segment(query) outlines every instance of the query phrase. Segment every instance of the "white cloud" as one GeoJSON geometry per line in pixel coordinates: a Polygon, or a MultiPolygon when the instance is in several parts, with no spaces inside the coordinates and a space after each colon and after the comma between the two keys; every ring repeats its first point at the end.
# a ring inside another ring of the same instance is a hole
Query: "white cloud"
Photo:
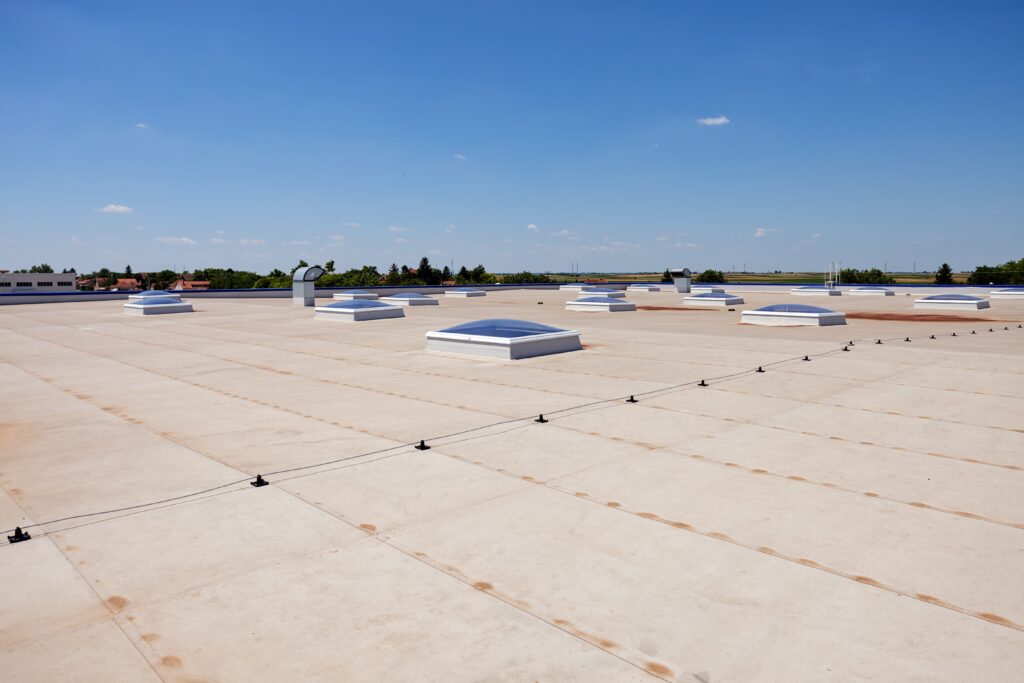
{"type": "Polygon", "coordinates": [[[754,233],[754,237],[762,237],[766,236],[768,233],[767,229],[761,228],[757,228],[754,233]]]}
{"type": "Polygon", "coordinates": [[[175,237],[169,236],[167,237],[156,237],[155,240],[164,244],[173,245],[196,245],[195,241],[188,237],[175,237]]]}
{"type": "Polygon", "coordinates": [[[399,243],[400,244],[405,243],[408,241],[407,239],[402,237],[399,237],[395,239],[395,243],[399,243]]]}
{"type": "Polygon", "coordinates": [[[591,251],[613,253],[640,249],[641,245],[637,243],[630,243],[619,241],[613,241],[608,243],[592,246],[584,246],[580,248],[585,251],[591,251]]]}
{"type": "Polygon", "coordinates": [[[336,247],[342,245],[345,241],[345,236],[338,234],[333,234],[328,236],[328,246],[336,247]]]}
{"type": "Polygon", "coordinates": [[[80,238],[76,236],[72,236],[70,239],[71,243],[76,246],[82,246],[84,243],[80,238]]]}
{"type": "Polygon", "coordinates": [[[530,231],[537,232],[539,231],[539,227],[535,224],[531,223],[526,226],[526,229],[530,231]]]}
{"type": "Polygon", "coordinates": [[[697,120],[698,125],[707,126],[721,126],[730,123],[730,119],[723,115],[713,117],[698,118],[697,120]]]}
{"type": "Polygon", "coordinates": [[[240,244],[244,246],[262,246],[266,244],[266,240],[260,239],[241,239],[240,244]]]}
{"type": "Polygon", "coordinates": [[[119,214],[129,214],[133,212],[133,208],[128,206],[116,204],[109,204],[97,210],[104,213],[119,214]]]}
{"type": "Polygon", "coordinates": [[[453,159],[460,160],[458,161],[463,161],[467,158],[464,154],[460,153],[456,153],[452,155],[453,159]]]}
{"type": "Polygon", "coordinates": [[[145,123],[140,122],[135,124],[135,127],[141,129],[145,129],[149,127],[149,125],[145,123]]]}
{"type": "Polygon", "coordinates": [[[343,222],[345,223],[341,223],[341,227],[348,228],[356,229],[361,227],[361,224],[356,222],[343,222]]]}
{"type": "Polygon", "coordinates": [[[296,246],[309,245],[311,241],[307,240],[289,240],[291,241],[281,242],[281,245],[286,246],[296,246]]]}
{"type": "Polygon", "coordinates": [[[450,223],[444,231],[446,233],[451,233],[455,231],[456,230],[456,226],[450,223]]]}
{"type": "Polygon", "coordinates": [[[212,238],[208,241],[212,244],[217,245],[225,244],[226,240],[222,238],[216,237],[212,238]]]}
{"type": "Polygon", "coordinates": [[[214,234],[219,235],[223,235],[225,234],[224,230],[219,230],[214,234]]]}
{"type": "Polygon", "coordinates": [[[570,230],[564,229],[555,232],[550,234],[552,235],[550,236],[559,238],[564,237],[569,237],[573,234],[570,230]]]}
{"type": "Polygon", "coordinates": [[[693,249],[700,248],[698,244],[691,242],[677,242],[672,245],[677,248],[686,248],[693,249]]]}
{"type": "Polygon", "coordinates": [[[402,226],[390,226],[388,229],[389,232],[396,233],[401,233],[408,232],[413,229],[408,227],[402,226]]]}

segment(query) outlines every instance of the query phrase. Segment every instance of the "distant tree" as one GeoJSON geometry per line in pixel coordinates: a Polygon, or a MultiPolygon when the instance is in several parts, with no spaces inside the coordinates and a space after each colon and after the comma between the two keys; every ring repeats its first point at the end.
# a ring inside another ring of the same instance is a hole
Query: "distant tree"
{"type": "Polygon", "coordinates": [[[151,275],[150,283],[153,288],[158,289],[166,289],[175,281],[179,279],[179,275],[174,271],[167,269],[165,269],[151,275]]]}
{"type": "Polygon", "coordinates": [[[660,282],[667,283],[674,282],[669,269],[665,269],[660,282]]]}
{"type": "Polygon", "coordinates": [[[894,278],[884,273],[880,270],[876,268],[866,270],[848,269],[843,269],[840,273],[840,280],[842,283],[855,284],[891,284],[895,282],[894,278]]]}
{"type": "Polygon", "coordinates": [[[34,265],[29,269],[28,273],[54,273],[53,269],[48,263],[43,263],[39,265],[34,265]]]}
{"type": "Polygon", "coordinates": [[[935,275],[935,284],[945,285],[946,284],[953,284],[952,270],[948,263],[943,263],[935,275]]]}
{"type": "Polygon", "coordinates": [[[133,273],[132,269],[130,265],[126,265],[124,272],[127,278],[133,275],[133,273]]]}
{"type": "Polygon", "coordinates": [[[441,271],[434,269],[425,255],[420,261],[417,270],[417,277],[425,283],[429,285],[436,285],[441,283],[441,271]]]}
{"type": "Polygon", "coordinates": [[[328,273],[335,273],[335,262],[333,259],[327,261],[324,266],[325,271],[328,273]]]}
{"type": "Polygon", "coordinates": [[[985,285],[1017,285],[1024,284],[1024,258],[1016,261],[1011,260],[999,266],[990,266],[984,265],[976,267],[975,271],[968,277],[968,284],[985,285]]]}
{"type": "Polygon", "coordinates": [[[457,279],[463,281],[468,282],[470,277],[470,273],[468,269],[463,264],[460,268],[456,276],[457,279]]]}
{"type": "Polygon", "coordinates": [[[196,279],[209,280],[211,289],[245,289],[254,287],[258,281],[262,279],[259,274],[247,271],[236,271],[232,269],[208,268],[194,273],[196,279]],[[201,272],[202,277],[198,277],[201,272]]]}
{"type": "Polygon", "coordinates": [[[441,278],[442,282],[446,282],[452,280],[452,272],[448,266],[444,266],[441,272],[441,278]]]}
{"type": "Polygon", "coordinates": [[[324,287],[359,287],[376,286],[380,284],[380,274],[375,266],[364,266],[359,269],[351,269],[343,273],[326,274],[318,280],[318,285],[324,287]]]}
{"type": "Polygon", "coordinates": [[[294,275],[295,272],[300,268],[308,267],[309,264],[304,260],[300,259],[297,265],[293,267],[290,271],[290,275],[294,275]]]}
{"type": "Polygon", "coordinates": [[[696,281],[708,283],[724,283],[727,281],[724,275],[721,271],[710,269],[703,272],[696,277],[696,281]]]}
{"type": "Polygon", "coordinates": [[[402,274],[396,263],[392,263],[385,278],[385,284],[392,286],[400,285],[402,274]]]}
{"type": "Polygon", "coordinates": [[[537,274],[527,271],[523,271],[518,273],[502,275],[501,282],[507,284],[542,283],[548,283],[552,282],[551,278],[543,274],[537,274]]]}

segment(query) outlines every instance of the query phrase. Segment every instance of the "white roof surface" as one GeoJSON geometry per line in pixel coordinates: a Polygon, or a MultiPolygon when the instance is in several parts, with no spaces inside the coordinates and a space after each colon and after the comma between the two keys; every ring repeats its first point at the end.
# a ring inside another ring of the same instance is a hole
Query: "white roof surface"
{"type": "MultiPolygon", "coordinates": [[[[454,300],[382,326],[326,326],[288,300],[202,299],[194,316],[125,317],[118,302],[0,306],[0,525],[4,529],[175,497],[239,481],[204,494],[160,505],[28,528],[33,540],[0,548],[0,666],[5,680],[411,680],[440,681],[1015,680],[1024,670],[1024,334],[1024,302],[1009,301],[984,311],[938,315],[912,311],[910,297],[842,301],[846,327],[772,328],[737,325],[741,311],[687,310],[677,294],[636,293],[639,311],[628,318],[566,314],[559,291],[494,291],[485,299],[454,300]],[[422,346],[425,331],[500,316],[581,329],[585,351],[512,362],[427,353],[422,346]],[[433,438],[520,417],[526,419],[442,439],[433,438]],[[336,463],[273,476],[267,473],[331,460],[336,463]],[[838,351],[848,339],[890,340],[838,351]],[[264,473],[272,485],[254,489],[245,481],[264,473]]],[[[791,301],[789,293],[747,293],[744,309],[791,301]]]]}

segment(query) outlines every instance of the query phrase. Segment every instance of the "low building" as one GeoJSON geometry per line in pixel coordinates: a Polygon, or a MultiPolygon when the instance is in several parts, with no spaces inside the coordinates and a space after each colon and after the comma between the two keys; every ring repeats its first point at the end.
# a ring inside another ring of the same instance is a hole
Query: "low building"
{"type": "Polygon", "coordinates": [[[0,272],[0,293],[23,292],[75,292],[77,277],[75,272],[65,273],[36,273],[0,272]]]}
{"type": "Polygon", "coordinates": [[[210,281],[185,279],[178,279],[172,283],[168,289],[175,290],[208,290],[210,287],[210,281]]]}

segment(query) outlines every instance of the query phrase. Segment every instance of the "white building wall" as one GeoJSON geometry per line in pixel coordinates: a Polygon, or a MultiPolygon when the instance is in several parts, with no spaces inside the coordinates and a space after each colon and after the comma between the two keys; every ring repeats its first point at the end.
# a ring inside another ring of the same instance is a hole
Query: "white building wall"
{"type": "Polygon", "coordinates": [[[77,274],[73,272],[69,273],[21,273],[8,272],[0,274],[0,293],[27,292],[73,292],[77,290],[76,282],[77,274]]]}

